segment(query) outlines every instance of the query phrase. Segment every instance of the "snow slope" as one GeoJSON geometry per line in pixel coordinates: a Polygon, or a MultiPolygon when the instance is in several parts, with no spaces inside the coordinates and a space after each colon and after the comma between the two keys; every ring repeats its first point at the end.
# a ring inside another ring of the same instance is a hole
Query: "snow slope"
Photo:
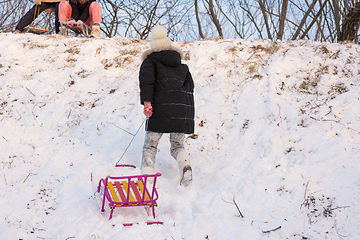
{"type": "Polygon", "coordinates": [[[116,210],[112,220],[108,221],[108,212],[101,214],[93,193],[90,175],[103,167],[112,168],[124,152],[139,127],[142,127],[120,162],[140,166],[144,133],[142,107],[139,102],[138,73],[141,53],[149,48],[149,42],[119,37],[110,39],[87,39],[71,37],[0,33],[0,190],[0,239],[196,239],[360,239],[360,142],[360,75],[359,46],[351,43],[335,44],[306,41],[272,41],[234,39],[185,42],[174,43],[186,53],[184,63],[188,64],[195,81],[196,121],[196,133],[186,138],[186,148],[190,152],[193,169],[193,184],[187,188],[179,187],[178,166],[169,153],[169,138],[167,134],[160,140],[156,168],[162,175],[158,182],[159,204],[156,217],[165,224],[147,226],[145,222],[152,219],[141,209],[116,210]],[[139,222],[131,227],[123,227],[124,222],[139,222]]]}

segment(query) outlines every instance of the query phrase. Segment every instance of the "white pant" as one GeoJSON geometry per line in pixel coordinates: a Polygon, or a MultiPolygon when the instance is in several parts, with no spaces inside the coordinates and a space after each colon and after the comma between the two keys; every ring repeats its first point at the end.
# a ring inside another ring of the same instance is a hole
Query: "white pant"
{"type": "MultiPolygon", "coordinates": [[[[156,161],[155,156],[157,152],[157,147],[160,140],[163,134],[163,133],[147,131],[146,134],[144,147],[143,152],[143,158],[142,167],[149,167],[154,168],[155,162],[156,161]]],[[[185,151],[184,144],[185,133],[170,133],[170,145],[171,143],[170,152],[171,156],[176,160],[178,153],[182,151],[185,151]]]]}

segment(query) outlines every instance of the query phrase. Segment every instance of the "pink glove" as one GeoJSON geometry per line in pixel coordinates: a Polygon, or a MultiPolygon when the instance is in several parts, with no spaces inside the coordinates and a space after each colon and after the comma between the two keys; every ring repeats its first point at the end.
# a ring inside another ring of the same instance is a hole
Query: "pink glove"
{"type": "Polygon", "coordinates": [[[152,106],[150,102],[144,102],[144,112],[145,116],[150,117],[152,116],[152,112],[153,110],[152,106]]]}
{"type": "Polygon", "coordinates": [[[75,20],[71,19],[72,20],[68,20],[68,22],[73,22],[74,24],[71,23],[70,25],[70,23],[66,24],[70,27],[73,27],[76,22],[75,20]]]}
{"type": "Polygon", "coordinates": [[[77,23],[77,27],[81,29],[83,22],[84,21],[78,20],[77,23]]]}

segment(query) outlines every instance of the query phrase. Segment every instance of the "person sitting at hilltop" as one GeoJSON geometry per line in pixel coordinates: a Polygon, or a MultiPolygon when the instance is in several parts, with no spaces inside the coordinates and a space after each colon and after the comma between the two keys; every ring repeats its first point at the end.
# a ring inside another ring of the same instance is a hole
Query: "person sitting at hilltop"
{"type": "Polygon", "coordinates": [[[23,32],[25,27],[29,25],[33,20],[37,18],[39,14],[47,9],[51,9],[55,11],[55,30],[58,34],[60,25],[58,15],[59,3],[63,0],[35,0],[35,4],[20,20],[16,27],[15,32],[16,33],[21,33],[23,32]]]}
{"type": "MultiPolygon", "coordinates": [[[[72,24],[67,24],[71,27],[74,25],[78,24],[78,28],[83,22],[87,25],[92,28],[91,36],[96,38],[100,37],[101,10],[100,4],[94,0],[69,0],[69,2],[64,1],[60,3],[59,8],[59,19],[60,23],[63,22],[75,22],[72,24]]],[[[67,31],[66,26],[60,26],[60,34],[66,35],[67,31]]]]}

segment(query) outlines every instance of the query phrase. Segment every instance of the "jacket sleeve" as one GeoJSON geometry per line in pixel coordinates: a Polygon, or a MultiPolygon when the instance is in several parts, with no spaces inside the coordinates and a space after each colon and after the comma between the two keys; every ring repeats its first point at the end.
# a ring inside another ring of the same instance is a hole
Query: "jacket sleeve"
{"type": "Polygon", "coordinates": [[[191,74],[187,66],[186,82],[187,87],[189,91],[193,93],[194,91],[194,82],[191,74]]]}
{"type": "Polygon", "coordinates": [[[139,75],[140,95],[140,101],[142,105],[145,101],[153,103],[154,86],[156,81],[155,68],[156,67],[154,63],[148,58],[146,58],[141,65],[139,75]]]}

